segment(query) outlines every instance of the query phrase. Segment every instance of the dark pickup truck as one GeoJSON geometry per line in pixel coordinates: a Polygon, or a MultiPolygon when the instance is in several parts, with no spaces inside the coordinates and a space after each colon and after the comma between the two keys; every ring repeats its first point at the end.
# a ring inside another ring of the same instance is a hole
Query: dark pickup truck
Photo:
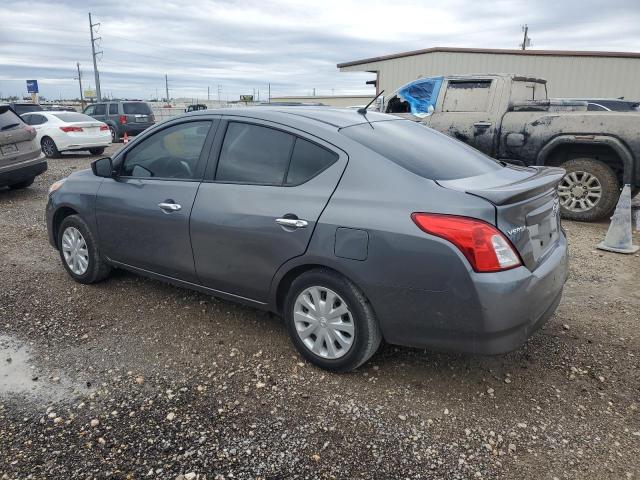
{"type": "Polygon", "coordinates": [[[558,186],[561,212],[565,218],[586,221],[600,220],[610,214],[615,207],[623,184],[630,184],[634,195],[638,193],[640,182],[640,112],[587,111],[587,103],[578,101],[548,100],[546,80],[509,74],[484,74],[421,78],[409,83],[380,101],[378,108],[382,111],[418,121],[436,130],[458,139],[499,160],[516,164],[559,166],[567,171],[558,186]]]}

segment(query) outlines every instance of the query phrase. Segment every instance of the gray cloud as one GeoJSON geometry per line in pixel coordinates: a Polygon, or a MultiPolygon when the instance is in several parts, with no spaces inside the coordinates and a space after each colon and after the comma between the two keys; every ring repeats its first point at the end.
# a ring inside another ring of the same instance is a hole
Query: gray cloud
{"type": "Polygon", "coordinates": [[[318,94],[370,93],[374,90],[363,83],[372,76],[366,73],[339,73],[336,68],[337,63],[366,57],[434,46],[516,48],[521,38],[520,24],[529,24],[535,48],[554,49],[622,50],[631,51],[640,46],[640,5],[635,1],[609,1],[603,10],[601,2],[572,0],[530,2],[523,0],[484,2],[457,0],[437,3],[403,0],[391,3],[385,1],[327,0],[321,3],[290,0],[163,1],[34,1],[4,0],[0,6],[0,95],[25,94],[25,79],[38,78],[42,94],[51,98],[76,96],[75,63],[81,62],[86,86],[93,86],[87,12],[91,11],[100,26],[101,48],[105,51],[99,63],[103,93],[148,99],[164,89],[164,74],[169,75],[170,95],[204,98],[210,85],[212,98],[217,98],[217,86],[222,85],[222,98],[236,99],[239,94],[260,90],[264,98],[270,81],[273,95],[308,94],[315,88],[318,94]]]}

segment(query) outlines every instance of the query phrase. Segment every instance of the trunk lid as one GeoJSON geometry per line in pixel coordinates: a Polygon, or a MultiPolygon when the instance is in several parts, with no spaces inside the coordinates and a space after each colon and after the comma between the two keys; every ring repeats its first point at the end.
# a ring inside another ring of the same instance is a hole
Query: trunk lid
{"type": "Polygon", "coordinates": [[[496,212],[495,224],[512,243],[520,255],[525,266],[531,270],[536,268],[557,243],[560,237],[560,227],[559,204],[555,188],[566,172],[562,168],[510,166],[479,176],[436,182],[442,187],[464,192],[487,200],[494,205],[496,212]]]}

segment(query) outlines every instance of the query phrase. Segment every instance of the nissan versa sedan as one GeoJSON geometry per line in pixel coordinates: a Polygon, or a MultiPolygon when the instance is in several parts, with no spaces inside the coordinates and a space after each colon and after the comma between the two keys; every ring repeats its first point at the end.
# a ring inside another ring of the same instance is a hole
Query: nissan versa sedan
{"type": "Polygon", "coordinates": [[[59,250],[64,268],[76,282],[93,283],[105,279],[112,268],[122,268],[178,285],[280,314],[298,351],[313,364],[336,372],[357,368],[374,354],[383,339],[391,344],[493,354],[515,350],[552,315],[560,300],[567,273],[567,241],[560,224],[555,187],[565,172],[559,168],[521,167],[502,164],[457,141],[414,122],[374,112],[307,107],[267,107],[256,109],[208,110],[186,114],[154,126],[110,158],[97,159],[90,170],[75,173],[51,186],[46,213],[50,244],[59,250]]]}

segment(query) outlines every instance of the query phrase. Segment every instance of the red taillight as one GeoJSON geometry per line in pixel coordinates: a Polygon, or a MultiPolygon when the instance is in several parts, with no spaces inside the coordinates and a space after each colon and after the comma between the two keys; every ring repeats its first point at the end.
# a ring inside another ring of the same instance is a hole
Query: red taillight
{"type": "Polygon", "coordinates": [[[64,132],[81,132],[83,131],[82,127],[70,126],[64,126],[62,127],[58,127],[64,132]]]}
{"type": "Polygon", "coordinates": [[[509,241],[497,228],[490,224],[480,220],[467,217],[441,214],[419,213],[412,213],[411,218],[419,228],[427,233],[444,239],[452,243],[460,249],[476,272],[493,272],[511,269],[521,265],[520,258],[509,241]]]}
{"type": "Polygon", "coordinates": [[[109,127],[106,125],[101,125],[100,127],[100,131],[105,131],[109,130],[109,127]]]}
{"type": "Polygon", "coordinates": [[[126,124],[127,119],[126,115],[121,115],[120,114],[119,119],[120,124],[126,124]]]}

